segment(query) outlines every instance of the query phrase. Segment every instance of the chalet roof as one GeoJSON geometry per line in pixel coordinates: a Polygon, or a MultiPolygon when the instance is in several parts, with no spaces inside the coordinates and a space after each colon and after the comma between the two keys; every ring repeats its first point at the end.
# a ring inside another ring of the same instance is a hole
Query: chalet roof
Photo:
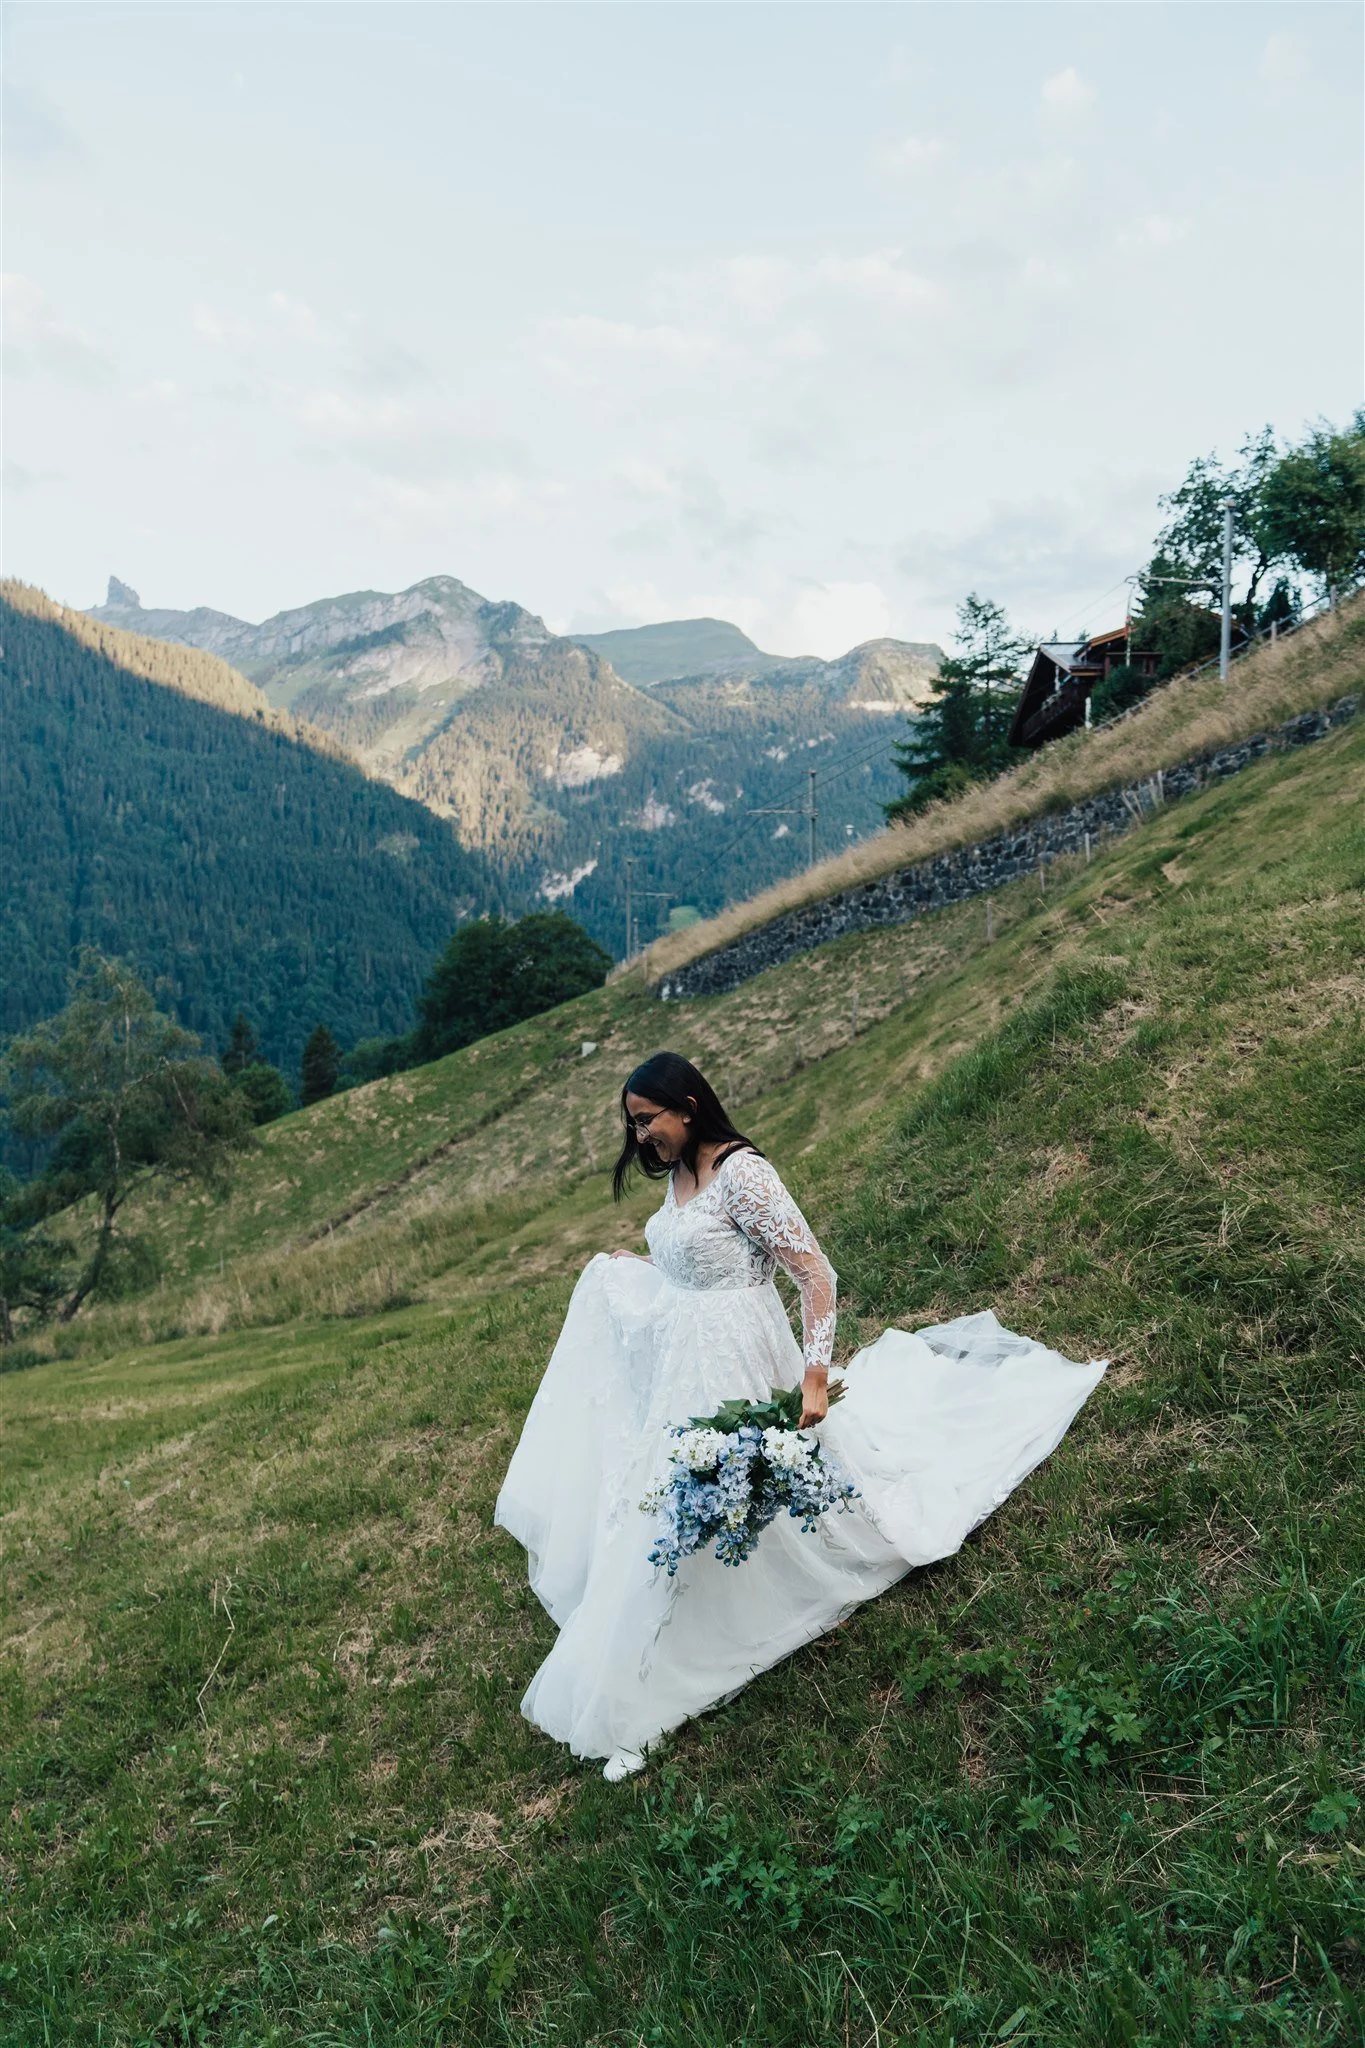
{"type": "Polygon", "coordinates": [[[1071,669],[1087,644],[1086,642],[1074,642],[1056,641],[1041,643],[1035,653],[1034,660],[1035,666],[1040,656],[1049,659],[1056,668],[1071,669]]]}

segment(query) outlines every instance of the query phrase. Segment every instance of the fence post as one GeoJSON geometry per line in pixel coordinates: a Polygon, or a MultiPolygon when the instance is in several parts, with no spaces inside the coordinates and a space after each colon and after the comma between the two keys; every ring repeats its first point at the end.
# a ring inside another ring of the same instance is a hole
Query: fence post
{"type": "Polygon", "coordinates": [[[1085,862],[1087,866],[1091,863],[1091,836],[1088,830],[1084,834],[1084,848],[1085,862]]]}

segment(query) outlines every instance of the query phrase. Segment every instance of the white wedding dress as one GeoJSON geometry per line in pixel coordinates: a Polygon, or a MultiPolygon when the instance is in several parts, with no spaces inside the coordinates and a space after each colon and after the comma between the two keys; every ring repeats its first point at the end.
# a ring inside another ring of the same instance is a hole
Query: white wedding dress
{"type": "Polygon", "coordinates": [[[835,1328],[835,1275],[773,1167],[751,1150],[729,1154],[706,1187],[679,1205],[672,1186],[645,1228],[653,1263],[596,1255],[583,1271],[497,1500],[495,1517],[528,1551],[530,1583],[560,1632],[521,1702],[526,1718],[581,1757],[604,1758],[612,1779],[639,1768],[649,1745],[690,1717],[733,1696],[749,1679],[820,1635],[913,1568],[947,1556],[1054,1448],[1105,1370],[1104,1361],[1082,1366],[1003,1328],[989,1310],[917,1332],[889,1328],[843,1368],[847,1394],[819,1427],[821,1441],[861,1491],[850,1511],[826,1513],[812,1534],[784,1515],[765,1530],[748,1562],[728,1568],[707,1551],[685,1559],[674,1577],[648,1563],[653,1526],[638,1504],[668,1463],[670,1425],[711,1411],[728,1396],[762,1399],[799,1381],[804,1364],[772,1277],[779,1264],[796,1282],[802,1301],[805,1363],[828,1365],[835,1328]]]}

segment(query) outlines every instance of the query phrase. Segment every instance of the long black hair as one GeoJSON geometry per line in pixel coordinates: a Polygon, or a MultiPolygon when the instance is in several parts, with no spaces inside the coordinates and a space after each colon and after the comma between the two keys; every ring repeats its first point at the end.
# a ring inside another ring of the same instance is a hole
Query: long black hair
{"type": "Polygon", "coordinates": [[[679,1159],[695,1175],[698,1150],[702,1144],[744,1145],[758,1151],[731,1120],[710,1084],[695,1066],[678,1054],[664,1051],[652,1055],[629,1075],[619,1097],[624,1127],[624,1146],[612,1172],[613,1197],[619,1201],[625,1191],[631,1168],[636,1164],[649,1178],[664,1178],[673,1170],[647,1142],[641,1145],[626,1108],[626,1096],[632,1094],[691,1118],[689,1137],[679,1159]]]}

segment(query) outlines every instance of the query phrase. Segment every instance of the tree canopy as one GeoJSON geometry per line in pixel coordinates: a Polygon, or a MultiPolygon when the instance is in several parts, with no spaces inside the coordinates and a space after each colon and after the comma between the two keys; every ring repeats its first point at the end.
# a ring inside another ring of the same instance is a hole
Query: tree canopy
{"type": "Polygon", "coordinates": [[[908,791],[885,808],[889,820],[908,817],[934,801],[956,796],[977,781],[992,779],[1020,756],[1007,737],[1019,696],[1021,665],[1031,643],[1014,630],[1003,607],[972,592],[959,606],[955,649],[940,667],[933,699],[917,713],[909,738],[894,748],[895,761],[910,783],[908,791]]]}
{"type": "MultiPolygon", "coordinates": [[[[66,1320],[107,1280],[115,1251],[118,1216],[133,1193],[153,1180],[196,1181],[214,1188],[224,1185],[232,1152],[250,1141],[251,1113],[216,1061],[201,1055],[198,1038],[157,1009],[151,995],[128,965],[85,948],[72,978],[70,997],[62,1012],[9,1041],[0,1064],[0,1078],[12,1127],[27,1137],[46,1140],[51,1148],[42,1171],[6,1208],[10,1229],[36,1230],[50,1217],[89,1201],[94,1215],[95,1241],[85,1254],[60,1310],[66,1320]]],[[[23,1247],[11,1241],[8,1254],[17,1264],[23,1247]]]]}
{"type": "Polygon", "coordinates": [[[1234,462],[1224,464],[1213,454],[1195,458],[1180,485],[1159,502],[1171,516],[1158,535],[1153,557],[1140,576],[1133,625],[1134,643],[1156,653],[1158,681],[1218,651],[1226,506],[1232,506],[1232,610],[1236,638],[1246,639],[1272,621],[1293,619],[1302,604],[1305,579],[1330,599],[1365,571],[1365,411],[1341,431],[1319,422],[1299,444],[1282,447],[1269,426],[1245,439],[1234,462]]]}
{"type": "Polygon", "coordinates": [[[496,917],[467,923],[452,937],[427,980],[418,1003],[419,1021],[412,1039],[416,1059],[432,1059],[602,985],[611,966],[611,956],[564,912],[535,913],[512,923],[496,917]]]}

